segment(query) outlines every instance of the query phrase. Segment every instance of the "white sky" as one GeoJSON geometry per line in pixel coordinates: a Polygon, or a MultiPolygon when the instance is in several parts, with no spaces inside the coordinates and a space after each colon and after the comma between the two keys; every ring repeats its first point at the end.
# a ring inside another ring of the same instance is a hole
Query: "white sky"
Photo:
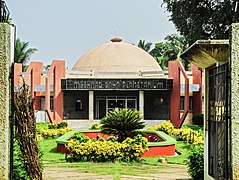
{"type": "Polygon", "coordinates": [[[89,50],[100,44],[108,42],[116,35],[122,38],[124,42],[137,44],[140,39],[154,43],[163,41],[166,36],[176,32],[173,23],[168,21],[169,15],[163,6],[161,8],[162,0],[5,0],[14,23],[17,27],[17,37],[24,41],[28,41],[30,43],[29,47],[34,47],[39,50],[31,57],[31,61],[42,61],[45,65],[50,64],[52,60],[66,60],[68,69],[71,69],[75,62],[85,53],[89,50]]]}

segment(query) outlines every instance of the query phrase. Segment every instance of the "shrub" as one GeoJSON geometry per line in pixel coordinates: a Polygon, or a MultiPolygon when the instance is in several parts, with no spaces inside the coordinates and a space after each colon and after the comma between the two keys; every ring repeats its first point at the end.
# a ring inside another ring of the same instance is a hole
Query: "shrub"
{"type": "Polygon", "coordinates": [[[57,124],[57,129],[63,129],[68,127],[68,123],[63,121],[63,122],[57,124]]]}
{"type": "MultiPolygon", "coordinates": [[[[13,150],[13,179],[20,180],[30,180],[30,178],[25,169],[24,161],[21,150],[20,149],[19,143],[18,143],[17,139],[14,139],[13,150]]],[[[40,165],[43,170],[43,153],[40,147],[39,149],[39,155],[40,165]]]]}
{"type": "Polygon", "coordinates": [[[48,129],[57,129],[57,124],[49,123],[48,125],[48,129]]]}
{"type": "Polygon", "coordinates": [[[48,128],[48,124],[44,122],[38,122],[40,123],[36,123],[36,128],[37,134],[40,134],[40,130],[42,129],[47,130],[48,128]]]}
{"type": "Polygon", "coordinates": [[[118,137],[118,141],[121,142],[123,142],[126,138],[131,136],[132,132],[135,130],[144,128],[146,124],[142,120],[142,116],[140,112],[136,110],[133,110],[124,109],[120,110],[117,110],[108,112],[106,116],[100,122],[102,130],[101,132],[105,134],[112,134],[118,137]]]}
{"type": "Polygon", "coordinates": [[[116,142],[117,142],[117,138],[113,136],[109,136],[107,139],[107,141],[116,142]]]}
{"type": "Polygon", "coordinates": [[[172,123],[170,122],[165,121],[156,126],[151,126],[147,127],[147,130],[151,130],[162,131],[166,133],[167,134],[172,135],[175,128],[174,127],[172,123]]]}
{"type": "Polygon", "coordinates": [[[53,123],[48,123],[48,129],[63,129],[68,127],[68,123],[66,122],[62,122],[57,124],[53,123]]]}
{"type": "Polygon", "coordinates": [[[193,124],[203,126],[204,118],[203,120],[204,115],[202,114],[195,114],[194,116],[193,114],[192,122],[193,120],[193,124]]]}
{"type": "Polygon", "coordinates": [[[40,132],[41,136],[44,137],[48,137],[55,138],[66,133],[67,132],[72,131],[72,128],[65,128],[63,129],[46,129],[48,130],[41,129],[40,132]]]}
{"type": "Polygon", "coordinates": [[[85,135],[79,132],[76,132],[72,137],[72,139],[79,142],[80,143],[85,143],[90,140],[90,138],[86,136],[83,136],[85,135]]]}
{"type": "Polygon", "coordinates": [[[199,180],[203,180],[204,174],[204,148],[201,144],[200,146],[193,146],[189,153],[187,165],[188,167],[188,171],[190,175],[193,179],[199,180]]]}
{"type": "Polygon", "coordinates": [[[89,128],[89,130],[100,130],[101,128],[102,127],[98,124],[92,124],[89,128]]]}
{"type": "Polygon", "coordinates": [[[25,171],[24,161],[21,150],[20,149],[19,145],[17,140],[15,138],[14,142],[13,151],[13,179],[30,180],[30,178],[27,174],[26,169],[25,171]]]}
{"type": "Polygon", "coordinates": [[[164,132],[170,135],[175,137],[178,141],[179,140],[185,141],[191,144],[197,145],[202,144],[204,144],[203,131],[201,130],[197,131],[190,128],[186,126],[183,127],[179,129],[174,128],[173,124],[170,122],[162,122],[162,123],[156,126],[152,126],[147,128],[149,130],[163,131],[164,132]]]}
{"type": "Polygon", "coordinates": [[[113,161],[111,162],[118,161],[124,161],[128,162],[133,161],[138,161],[143,153],[148,150],[147,145],[147,138],[142,137],[141,135],[137,135],[134,139],[128,138],[124,141],[121,143],[114,141],[115,139],[113,137],[109,137],[106,141],[103,138],[98,140],[94,139],[95,140],[88,140],[87,142],[83,142],[72,140],[68,143],[67,148],[70,152],[69,156],[71,160],[78,161],[89,161],[100,162],[113,161]]]}

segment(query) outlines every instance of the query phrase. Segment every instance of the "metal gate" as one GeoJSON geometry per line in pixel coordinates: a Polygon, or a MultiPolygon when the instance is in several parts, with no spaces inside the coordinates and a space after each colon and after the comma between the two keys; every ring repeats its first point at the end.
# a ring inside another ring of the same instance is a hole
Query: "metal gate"
{"type": "Polygon", "coordinates": [[[230,106],[231,102],[230,101],[230,81],[229,64],[227,63],[220,66],[214,67],[209,70],[209,98],[208,105],[209,109],[208,118],[209,148],[208,161],[209,175],[219,180],[224,179],[231,179],[231,142],[230,135],[231,131],[230,106]]]}

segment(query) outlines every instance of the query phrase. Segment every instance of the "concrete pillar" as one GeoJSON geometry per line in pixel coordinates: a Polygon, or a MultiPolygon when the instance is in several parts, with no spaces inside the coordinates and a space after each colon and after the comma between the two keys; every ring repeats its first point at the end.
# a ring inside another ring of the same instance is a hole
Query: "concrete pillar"
{"type": "Polygon", "coordinates": [[[89,93],[89,120],[94,120],[94,91],[90,90],[89,93]]]}
{"type": "Polygon", "coordinates": [[[11,34],[11,29],[10,25],[4,23],[0,23],[0,108],[0,141],[0,179],[4,180],[8,180],[9,179],[10,163],[10,137],[9,118],[10,112],[9,113],[10,106],[9,108],[10,100],[10,90],[9,75],[10,65],[11,49],[10,51],[11,42],[10,38],[11,34]]]}
{"type": "Polygon", "coordinates": [[[139,91],[139,110],[143,115],[143,120],[144,118],[144,91],[139,91]]]}
{"type": "Polygon", "coordinates": [[[238,97],[239,91],[239,50],[238,52],[239,46],[239,25],[237,22],[236,24],[232,24],[231,39],[231,47],[230,51],[231,65],[231,112],[231,128],[232,156],[232,174],[234,180],[239,179],[239,128],[239,95],[238,97]]]}

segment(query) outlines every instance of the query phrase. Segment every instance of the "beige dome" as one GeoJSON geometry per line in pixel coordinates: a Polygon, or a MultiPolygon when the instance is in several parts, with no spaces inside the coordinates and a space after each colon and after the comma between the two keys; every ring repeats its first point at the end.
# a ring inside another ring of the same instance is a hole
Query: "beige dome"
{"type": "Polygon", "coordinates": [[[106,72],[136,72],[143,71],[141,72],[148,71],[163,71],[159,65],[153,57],[149,54],[140,48],[136,46],[127,43],[121,42],[121,39],[117,38],[113,38],[112,42],[103,44],[96,47],[91,50],[82,56],[75,64],[72,69],[74,71],[83,71],[106,72]]]}

